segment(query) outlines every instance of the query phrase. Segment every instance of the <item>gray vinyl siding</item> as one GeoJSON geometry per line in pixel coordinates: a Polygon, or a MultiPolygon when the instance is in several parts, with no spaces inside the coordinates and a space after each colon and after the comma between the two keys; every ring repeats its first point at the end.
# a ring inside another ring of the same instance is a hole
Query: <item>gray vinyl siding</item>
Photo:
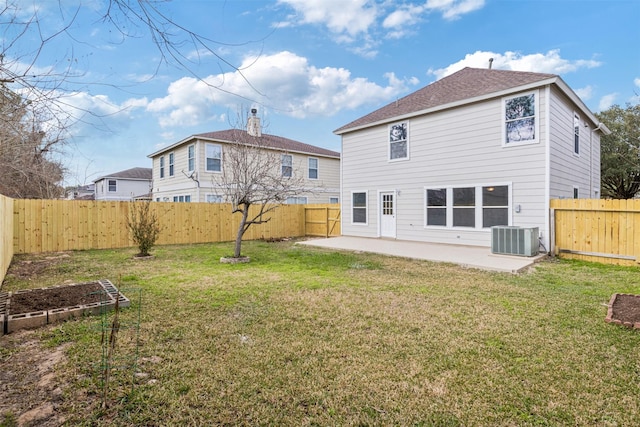
{"type": "Polygon", "coordinates": [[[500,98],[409,119],[409,160],[388,162],[387,125],[382,125],[343,135],[342,169],[343,235],[378,237],[378,191],[396,191],[396,239],[486,246],[490,246],[490,230],[424,227],[424,187],[493,185],[510,183],[512,193],[511,225],[545,227],[545,119],[546,109],[545,90],[537,91],[539,111],[536,117],[539,123],[539,142],[535,144],[503,147],[502,142],[503,111],[500,98]],[[368,226],[351,225],[351,192],[368,190],[368,226]],[[521,205],[521,212],[516,214],[512,208],[521,205]]]}
{"type": "Polygon", "coordinates": [[[599,133],[593,131],[594,127],[592,123],[587,122],[587,117],[559,91],[555,89],[551,91],[552,104],[550,119],[551,156],[550,165],[550,198],[573,198],[573,187],[579,187],[579,198],[592,198],[599,197],[600,177],[600,144],[599,133]],[[574,112],[580,117],[580,154],[575,156],[574,149],[574,112]],[[599,191],[596,195],[593,190],[599,191]]]}

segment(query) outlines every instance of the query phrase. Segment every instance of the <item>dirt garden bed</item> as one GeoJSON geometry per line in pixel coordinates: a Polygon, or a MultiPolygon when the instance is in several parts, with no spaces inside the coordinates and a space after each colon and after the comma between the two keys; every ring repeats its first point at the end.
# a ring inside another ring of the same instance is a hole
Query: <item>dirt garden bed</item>
{"type": "Polygon", "coordinates": [[[640,329],[640,295],[622,294],[614,294],[610,301],[607,315],[605,321],[622,325],[629,327],[640,329]]]}

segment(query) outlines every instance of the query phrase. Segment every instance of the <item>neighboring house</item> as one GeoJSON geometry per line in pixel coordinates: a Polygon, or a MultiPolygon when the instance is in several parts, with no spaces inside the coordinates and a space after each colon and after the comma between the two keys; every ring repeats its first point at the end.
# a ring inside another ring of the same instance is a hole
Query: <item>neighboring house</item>
{"type": "Polygon", "coordinates": [[[558,75],[486,69],[465,68],[335,130],[342,138],[341,174],[342,214],[342,235],[376,237],[464,245],[491,246],[491,226],[539,227],[540,242],[549,250],[550,218],[549,200],[553,198],[600,198],[600,135],[610,133],[558,75]]]}
{"type": "Polygon", "coordinates": [[[273,150],[280,160],[282,173],[291,176],[303,178],[304,186],[296,196],[288,199],[286,203],[338,203],[339,193],[340,153],[278,136],[262,134],[259,119],[253,115],[248,122],[248,130],[232,129],[193,135],[158,151],[149,155],[153,163],[153,181],[152,196],[154,201],[185,202],[208,202],[219,203],[224,201],[224,193],[219,187],[215,179],[225,172],[225,152],[231,144],[241,141],[258,141],[265,150],[273,150]]]}
{"type": "Polygon", "coordinates": [[[95,184],[92,184],[76,186],[67,190],[67,195],[66,199],[71,200],[94,200],[95,196],[95,184]]]}
{"type": "Polygon", "coordinates": [[[114,200],[129,201],[134,200],[144,195],[148,195],[150,191],[152,180],[152,169],[138,167],[103,176],[94,181],[95,187],[95,200],[114,200]]]}

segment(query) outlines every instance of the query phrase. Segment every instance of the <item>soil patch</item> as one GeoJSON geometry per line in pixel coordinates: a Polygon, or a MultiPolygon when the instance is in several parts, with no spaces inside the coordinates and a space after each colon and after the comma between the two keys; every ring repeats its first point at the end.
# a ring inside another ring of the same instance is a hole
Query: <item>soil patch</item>
{"type": "Polygon", "coordinates": [[[105,300],[104,288],[98,282],[93,282],[84,284],[37,289],[12,294],[10,300],[10,305],[8,308],[8,314],[16,314],[50,310],[58,308],[89,304],[105,300]]]}
{"type": "Polygon", "coordinates": [[[611,299],[607,316],[606,321],[621,324],[632,327],[640,328],[640,295],[620,294],[614,294],[611,299]]]}

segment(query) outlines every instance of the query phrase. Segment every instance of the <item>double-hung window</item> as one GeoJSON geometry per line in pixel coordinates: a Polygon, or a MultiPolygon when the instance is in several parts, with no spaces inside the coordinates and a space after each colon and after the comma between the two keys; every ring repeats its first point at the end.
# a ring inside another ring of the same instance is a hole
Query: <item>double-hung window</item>
{"type": "Polygon", "coordinates": [[[309,158],[308,161],[309,168],[308,169],[308,178],[311,179],[318,179],[318,159],[316,158],[309,158]]]}
{"type": "Polygon", "coordinates": [[[402,160],[408,158],[408,122],[401,122],[393,124],[388,127],[389,143],[389,160],[402,160]]]}
{"type": "Polygon", "coordinates": [[[438,188],[425,188],[425,227],[431,227],[485,229],[498,225],[509,225],[510,193],[509,185],[477,185],[473,186],[438,188]]]}
{"type": "Polygon", "coordinates": [[[436,189],[426,189],[426,225],[431,226],[447,226],[447,188],[438,188],[436,189]]]}
{"type": "Polygon", "coordinates": [[[503,133],[504,131],[503,145],[507,146],[538,142],[538,109],[537,92],[534,92],[503,99],[503,114],[504,122],[503,133]]]}
{"type": "Polygon", "coordinates": [[[509,195],[508,186],[484,186],[482,189],[482,209],[483,227],[486,228],[498,225],[508,225],[509,199],[509,195]]]}
{"type": "Polygon", "coordinates": [[[367,192],[352,192],[352,224],[367,224],[367,192]]]}
{"type": "Polygon", "coordinates": [[[574,154],[579,155],[580,153],[580,119],[578,115],[574,113],[574,154]]]}
{"type": "Polygon", "coordinates": [[[160,178],[164,178],[165,174],[165,160],[164,156],[161,156],[159,160],[159,166],[160,178]]]}
{"type": "Polygon", "coordinates": [[[211,172],[221,172],[222,150],[221,145],[217,144],[211,144],[207,143],[205,148],[206,162],[206,171],[211,172]]]}
{"type": "Polygon", "coordinates": [[[287,154],[283,154],[281,157],[281,173],[283,177],[292,177],[292,156],[287,154]]]}
{"type": "Polygon", "coordinates": [[[195,145],[189,145],[188,148],[188,171],[191,172],[195,170],[195,145]]]}
{"type": "Polygon", "coordinates": [[[170,153],[169,156],[169,176],[174,176],[174,153],[170,153]]]}
{"type": "Polygon", "coordinates": [[[115,180],[108,180],[108,191],[111,192],[116,192],[117,190],[117,181],[115,180]]]}

